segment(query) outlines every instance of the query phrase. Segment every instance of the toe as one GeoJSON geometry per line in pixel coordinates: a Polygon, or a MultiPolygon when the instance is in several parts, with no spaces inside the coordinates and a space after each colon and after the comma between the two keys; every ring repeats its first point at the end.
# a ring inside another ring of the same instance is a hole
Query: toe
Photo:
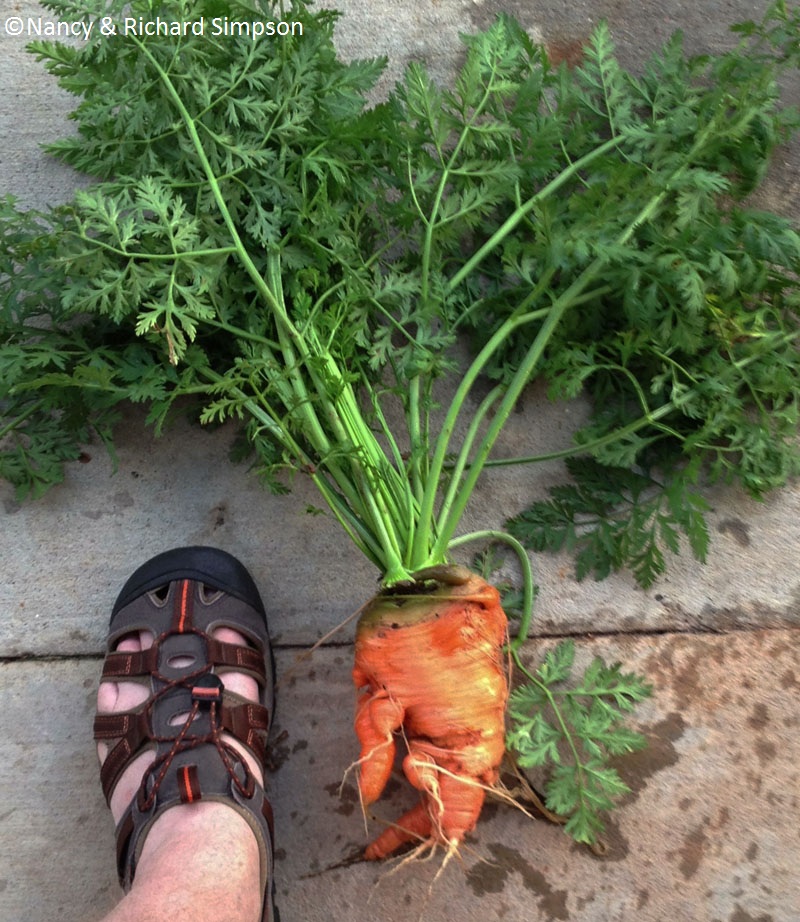
{"type": "MultiPolygon", "coordinates": [[[[148,687],[136,682],[105,681],[100,683],[97,695],[97,714],[106,714],[135,709],[149,697],[148,687]]],[[[122,638],[114,649],[121,652],[137,652],[151,646],[153,641],[151,632],[141,631],[122,638]]],[[[98,759],[102,765],[111,747],[105,742],[98,742],[97,747],[98,759]]],[[[140,765],[139,770],[140,775],[143,770],[140,765]]]]}
{"type": "MultiPolygon", "coordinates": [[[[255,701],[259,701],[259,687],[256,679],[243,673],[233,672],[225,672],[220,674],[220,678],[227,690],[238,694],[247,699],[255,701]]],[[[247,646],[247,640],[239,631],[226,627],[220,627],[214,633],[215,639],[225,643],[247,646]]]]}

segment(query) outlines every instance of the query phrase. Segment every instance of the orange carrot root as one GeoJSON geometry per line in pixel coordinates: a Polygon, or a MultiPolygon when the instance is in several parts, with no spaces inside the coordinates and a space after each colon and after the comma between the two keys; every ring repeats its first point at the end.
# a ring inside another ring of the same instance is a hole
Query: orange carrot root
{"type": "Polygon", "coordinates": [[[395,825],[390,826],[370,844],[365,848],[364,857],[368,860],[379,860],[389,855],[402,846],[410,842],[424,842],[430,839],[432,830],[431,825],[431,819],[426,803],[420,802],[400,818],[395,825]]]}
{"type": "Polygon", "coordinates": [[[356,720],[356,731],[362,746],[362,753],[360,765],[359,783],[362,800],[366,804],[374,802],[380,795],[389,779],[394,761],[396,747],[393,734],[403,725],[403,709],[384,693],[369,694],[362,693],[357,703],[356,720]]]}
{"type": "Polygon", "coordinates": [[[485,787],[496,783],[505,749],[504,718],[508,689],[501,649],[507,633],[507,621],[496,590],[479,577],[461,568],[452,567],[437,571],[437,582],[432,586],[426,582],[422,591],[379,595],[365,610],[358,624],[353,679],[360,691],[355,724],[361,747],[359,786],[363,804],[369,805],[379,798],[389,778],[395,753],[395,734],[402,731],[409,748],[402,766],[408,781],[423,794],[421,802],[385,831],[365,851],[367,860],[384,858],[409,841],[440,843],[452,849],[475,827],[485,799],[485,787]]]}

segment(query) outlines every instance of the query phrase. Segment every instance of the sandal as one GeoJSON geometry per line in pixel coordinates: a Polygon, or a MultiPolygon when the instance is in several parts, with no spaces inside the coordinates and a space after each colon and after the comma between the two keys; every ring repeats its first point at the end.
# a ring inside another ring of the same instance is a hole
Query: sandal
{"type": "Polygon", "coordinates": [[[267,739],[272,715],[274,667],[263,604],[251,575],[235,557],[212,547],[185,547],[162,553],[141,566],[125,584],[112,610],[102,681],[137,681],[149,687],[151,697],[135,710],[95,715],[94,739],[109,742],[110,750],[101,768],[101,782],[107,802],[127,766],[146,749],[155,751],[155,761],[144,775],[137,794],[117,826],[117,863],[120,882],[126,892],[130,889],[144,842],[155,819],[172,807],[204,799],[225,802],[247,821],[258,840],[263,901],[262,922],[276,922],[273,878],[273,817],[268,799],[240,752],[220,737],[230,733],[250,751],[262,767],[265,763],[267,739]],[[257,704],[223,688],[220,672],[239,671],[257,679],[262,698],[257,704]],[[150,649],[134,652],[116,652],[115,647],[123,637],[142,630],[150,631],[155,639],[150,649]],[[249,646],[220,642],[211,635],[222,626],[235,629],[247,638],[249,646]]]}

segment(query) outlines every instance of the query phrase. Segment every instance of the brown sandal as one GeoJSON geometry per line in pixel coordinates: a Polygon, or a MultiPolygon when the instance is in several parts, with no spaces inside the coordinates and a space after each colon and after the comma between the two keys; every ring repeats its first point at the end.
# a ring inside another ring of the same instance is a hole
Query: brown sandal
{"type": "Polygon", "coordinates": [[[263,905],[262,922],[278,922],[274,904],[272,811],[264,791],[240,753],[220,737],[227,732],[244,744],[263,768],[273,708],[273,661],[263,604],[251,575],[237,559],[221,550],[205,547],[185,547],[162,553],[141,566],[126,582],[112,610],[102,681],[137,681],[148,686],[151,697],[135,710],[95,715],[94,739],[108,742],[111,748],[101,768],[101,783],[108,802],[121,775],[134,758],[147,749],[155,750],[155,761],[145,774],[137,794],[117,826],[117,862],[121,885],[129,891],[145,839],[156,818],[172,807],[202,800],[224,802],[238,812],[251,826],[259,845],[263,905]],[[238,671],[256,679],[260,689],[260,704],[223,689],[220,673],[238,671]],[[153,633],[153,646],[138,652],[115,652],[121,638],[142,630],[153,633]],[[218,627],[231,627],[247,637],[248,646],[220,642],[212,636],[218,627]],[[188,716],[175,725],[176,715],[188,716]]]}

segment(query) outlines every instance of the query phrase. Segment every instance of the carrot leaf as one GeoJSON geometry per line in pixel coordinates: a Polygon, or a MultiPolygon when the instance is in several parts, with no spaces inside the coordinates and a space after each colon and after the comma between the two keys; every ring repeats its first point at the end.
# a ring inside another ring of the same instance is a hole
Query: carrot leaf
{"type": "Polygon", "coordinates": [[[703,514],[709,506],[693,483],[697,476],[696,468],[676,468],[664,479],[640,470],[604,465],[586,455],[567,459],[566,465],[573,479],[572,483],[549,488],[550,498],[536,502],[507,523],[510,532],[531,550],[554,552],[568,549],[575,557],[576,576],[579,580],[590,574],[601,580],[613,572],[628,566],[640,586],[647,588],[666,570],[666,553],[679,554],[682,534],[697,558],[704,562],[708,546],[708,530],[703,514]]]}
{"type": "Polygon", "coordinates": [[[594,657],[578,680],[571,679],[577,649],[573,640],[564,640],[547,652],[534,673],[515,660],[528,681],[511,692],[508,710],[510,721],[507,743],[521,769],[543,769],[548,775],[544,786],[547,808],[565,818],[565,831],[579,842],[595,843],[604,828],[603,815],[613,808],[617,799],[630,791],[615,766],[621,756],[645,747],[646,737],[625,723],[638,703],[650,696],[652,689],[641,676],[623,672],[620,663],[606,665],[600,657],[594,657]]]}

